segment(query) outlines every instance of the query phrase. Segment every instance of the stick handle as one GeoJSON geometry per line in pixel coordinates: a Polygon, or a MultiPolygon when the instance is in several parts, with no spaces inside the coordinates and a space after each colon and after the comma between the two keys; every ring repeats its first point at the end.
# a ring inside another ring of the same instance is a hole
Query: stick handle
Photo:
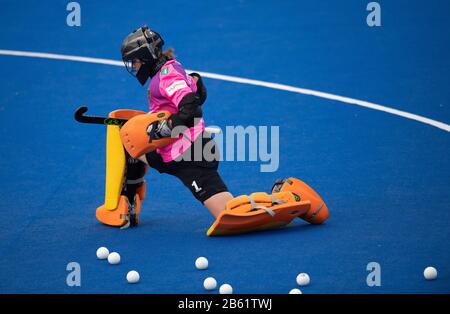
{"type": "Polygon", "coordinates": [[[221,133],[221,129],[220,128],[212,127],[205,127],[205,131],[209,133],[215,134],[219,134],[221,133]]]}
{"type": "MultiPolygon", "coordinates": [[[[106,117],[92,116],[85,115],[85,114],[88,110],[87,106],[82,106],[77,109],[74,115],[76,121],[81,122],[79,123],[101,124],[107,124],[120,125],[124,124],[127,120],[123,119],[110,118],[106,117]]],[[[216,127],[206,127],[205,130],[206,132],[214,134],[218,134],[221,133],[221,129],[216,127]]]]}

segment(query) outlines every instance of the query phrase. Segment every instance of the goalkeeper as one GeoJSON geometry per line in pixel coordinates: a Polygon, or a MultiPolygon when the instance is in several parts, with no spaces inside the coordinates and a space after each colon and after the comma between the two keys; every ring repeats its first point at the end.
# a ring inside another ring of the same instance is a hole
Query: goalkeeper
{"type": "Polygon", "coordinates": [[[207,96],[206,90],[201,77],[198,73],[187,74],[181,64],[175,60],[171,49],[163,52],[164,41],[158,33],[145,26],[130,33],[124,40],[121,48],[122,58],[128,71],[143,85],[150,79],[148,89],[149,113],[132,110],[117,110],[110,113],[110,117],[129,119],[122,128],[108,125],[107,133],[106,188],[105,203],[97,209],[96,217],[103,223],[111,226],[126,227],[139,224],[139,215],[145,195],[146,184],[144,178],[149,166],[159,172],[175,176],[190,190],[194,197],[204,205],[216,219],[208,231],[208,235],[222,235],[269,229],[286,225],[297,217],[318,225],[328,218],[328,209],[318,194],[302,181],[294,178],[277,181],[270,194],[261,192],[235,197],[228,190],[218,172],[218,152],[214,140],[205,130],[202,108],[207,96]],[[199,159],[197,147],[201,147],[201,155],[199,159]],[[211,153],[206,157],[204,151],[211,153]]]}

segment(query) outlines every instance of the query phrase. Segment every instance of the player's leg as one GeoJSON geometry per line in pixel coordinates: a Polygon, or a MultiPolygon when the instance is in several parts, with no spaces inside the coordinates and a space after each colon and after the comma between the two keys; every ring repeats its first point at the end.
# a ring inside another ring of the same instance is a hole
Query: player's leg
{"type": "Polygon", "coordinates": [[[215,218],[217,218],[220,214],[222,212],[226,209],[226,205],[228,201],[229,201],[234,198],[233,197],[231,193],[227,191],[225,192],[220,192],[210,197],[206,200],[203,203],[215,218]]]}
{"type": "Polygon", "coordinates": [[[186,187],[190,190],[194,197],[204,205],[211,213],[216,218],[225,208],[226,202],[233,197],[218,173],[217,168],[211,168],[190,163],[184,163],[183,166],[177,167],[170,173],[172,174],[180,179],[186,187]]]}
{"type": "Polygon", "coordinates": [[[214,139],[208,136],[204,137],[201,133],[189,149],[183,153],[180,161],[173,161],[166,164],[168,173],[178,177],[191,192],[195,198],[201,202],[211,213],[216,218],[225,208],[227,201],[233,198],[218,172],[219,158],[218,151],[214,139]],[[202,147],[202,156],[195,156],[193,149],[197,147],[202,147]],[[205,159],[205,151],[212,154],[205,159]]]}
{"type": "MultiPolygon", "coordinates": [[[[105,192],[105,200],[104,204],[97,208],[96,215],[98,220],[107,225],[121,227],[127,227],[131,224],[136,224],[139,222],[138,217],[141,207],[141,202],[145,195],[145,184],[144,177],[147,170],[147,165],[136,159],[131,158],[124,149],[121,138],[119,125],[107,125],[106,153],[106,169],[105,192]]],[[[114,118],[122,118],[129,119],[134,116],[144,114],[144,112],[132,110],[117,110],[110,113],[109,117],[114,118]]]]}
{"type": "Polygon", "coordinates": [[[130,222],[132,226],[139,224],[139,216],[141,208],[141,204],[145,197],[146,191],[146,185],[145,176],[148,170],[148,166],[144,163],[138,159],[133,158],[126,153],[126,167],[125,178],[121,194],[127,197],[129,203],[132,207],[130,214],[130,222]]]}
{"type": "Polygon", "coordinates": [[[141,155],[143,156],[139,156],[138,159],[144,163],[148,165],[148,164],[147,160],[146,155],[141,155]]]}
{"type": "Polygon", "coordinates": [[[127,227],[132,223],[136,223],[140,222],[137,218],[141,208],[141,201],[145,194],[145,182],[143,182],[143,177],[147,169],[147,165],[137,158],[146,153],[151,152],[174,141],[174,138],[168,138],[154,139],[150,141],[147,132],[148,126],[167,118],[171,114],[167,111],[162,111],[154,113],[146,113],[141,111],[129,110],[117,110],[110,113],[109,117],[129,120],[120,128],[118,125],[107,125],[107,132],[106,184],[105,203],[97,209],[96,216],[102,223],[113,226],[118,226],[127,227]]]}
{"type": "Polygon", "coordinates": [[[282,180],[278,180],[272,190],[272,194],[261,192],[253,193],[249,195],[242,195],[227,201],[225,210],[220,213],[216,220],[206,233],[210,236],[237,234],[253,231],[265,230],[284,226],[290,223],[296,217],[303,219],[312,224],[322,224],[328,217],[328,209],[326,205],[320,197],[314,190],[301,180],[294,178],[290,178],[282,180]]]}
{"type": "MultiPolygon", "coordinates": [[[[184,161],[167,163],[173,175],[177,176],[192,193],[196,199],[203,203],[217,219],[208,231],[207,235],[221,235],[241,233],[252,231],[269,229],[287,225],[296,217],[301,217],[312,223],[319,223],[318,219],[313,219],[319,212],[327,213],[326,206],[317,194],[303,182],[292,177],[276,184],[271,195],[263,192],[254,193],[233,198],[218,173],[218,160],[208,161],[204,159],[197,161],[184,161]]],[[[214,139],[203,138],[196,141],[202,140],[203,147],[214,139]]],[[[192,153],[188,150],[183,157],[189,157],[194,160],[192,153]]]]}

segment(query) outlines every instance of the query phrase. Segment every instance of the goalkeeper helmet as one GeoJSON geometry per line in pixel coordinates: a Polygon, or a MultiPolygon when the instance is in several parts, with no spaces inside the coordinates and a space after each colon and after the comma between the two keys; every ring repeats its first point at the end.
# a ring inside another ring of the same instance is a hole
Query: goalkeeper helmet
{"type": "Polygon", "coordinates": [[[164,43],[164,41],[158,33],[148,28],[145,24],[144,26],[130,33],[123,41],[121,48],[122,59],[128,72],[137,78],[142,85],[144,85],[149,77],[151,77],[157,73],[167,60],[167,58],[163,55],[162,50],[164,43]],[[135,70],[132,63],[137,61],[143,63],[139,69],[140,70],[135,70]]]}

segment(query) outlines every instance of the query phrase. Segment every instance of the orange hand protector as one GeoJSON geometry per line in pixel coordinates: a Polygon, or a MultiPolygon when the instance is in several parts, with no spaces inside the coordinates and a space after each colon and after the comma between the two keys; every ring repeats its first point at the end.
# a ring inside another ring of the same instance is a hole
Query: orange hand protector
{"type": "Polygon", "coordinates": [[[163,147],[178,139],[169,137],[165,138],[150,140],[147,131],[148,126],[154,122],[164,120],[169,118],[171,114],[167,111],[160,111],[155,113],[151,113],[135,116],[125,123],[120,130],[120,135],[125,148],[131,157],[137,158],[158,148],[163,147]]]}

